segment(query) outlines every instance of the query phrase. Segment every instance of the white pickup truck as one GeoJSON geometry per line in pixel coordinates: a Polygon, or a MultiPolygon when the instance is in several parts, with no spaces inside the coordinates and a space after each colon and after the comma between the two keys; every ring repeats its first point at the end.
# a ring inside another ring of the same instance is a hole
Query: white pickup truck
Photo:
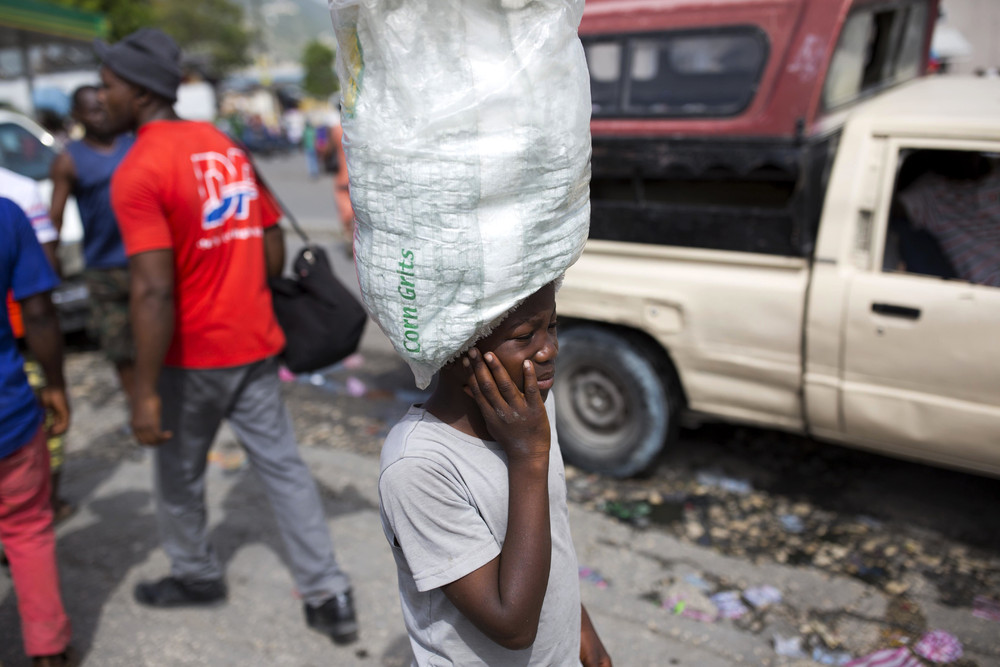
{"type": "Polygon", "coordinates": [[[619,476],[641,473],[675,438],[680,417],[725,420],[803,433],[812,437],[991,475],[1000,475],[1000,211],[1000,81],[935,76],[908,83],[828,118],[812,134],[828,146],[829,160],[816,176],[819,208],[809,250],[800,256],[594,239],[568,273],[558,298],[561,348],[555,393],[563,451],[569,460],[585,468],[619,476]]]}

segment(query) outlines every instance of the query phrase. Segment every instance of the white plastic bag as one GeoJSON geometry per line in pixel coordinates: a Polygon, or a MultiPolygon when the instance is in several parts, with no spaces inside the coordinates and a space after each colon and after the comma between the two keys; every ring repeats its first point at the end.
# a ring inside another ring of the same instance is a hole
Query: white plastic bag
{"type": "Polygon", "coordinates": [[[357,269],[366,308],[414,371],[417,386],[425,388],[437,370],[484,335],[522,300],[563,273],[581,254],[589,228],[590,110],[589,75],[577,32],[584,0],[329,0],[338,42],[337,64],[343,96],[342,120],[352,200],[357,218],[354,245],[357,269]]]}

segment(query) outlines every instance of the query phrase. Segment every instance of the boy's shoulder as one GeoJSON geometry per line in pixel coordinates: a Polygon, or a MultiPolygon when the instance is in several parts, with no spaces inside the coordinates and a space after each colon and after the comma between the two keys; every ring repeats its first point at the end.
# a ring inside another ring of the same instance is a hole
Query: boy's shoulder
{"type": "Polygon", "coordinates": [[[412,406],[407,412],[390,430],[382,447],[380,461],[382,473],[395,464],[406,460],[413,465],[459,467],[476,464],[481,457],[493,457],[499,445],[461,432],[441,421],[419,406],[412,406]]]}
{"type": "Polygon", "coordinates": [[[420,406],[413,405],[390,430],[386,437],[381,453],[381,467],[383,471],[394,463],[406,458],[420,457],[425,458],[433,454],[440,454],[442,450],[447,450],[448,433],[436,419],[420,406]]]}

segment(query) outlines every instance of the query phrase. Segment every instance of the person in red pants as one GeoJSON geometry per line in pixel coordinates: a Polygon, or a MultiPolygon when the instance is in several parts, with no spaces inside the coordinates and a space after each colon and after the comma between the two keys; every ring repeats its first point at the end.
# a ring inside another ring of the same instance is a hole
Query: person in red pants
{"type": "Polygon", "coordinates": [[[46,436],[65,433],[70,417],[62,366],[62,336],[49,292],[59,283],[24,212],[10,200],[0,198],[0,295],[11,291],[21,306],[26,342],[44,371],[47,382],[37,398],[27,380],[5,308],[0,309],[0,481],[0,540],[4,545],[18,602],[25,653],[32,657],[35,667],[69,665],[70,623],[64,609],[59,588],[51,498],[51,478],[46,436]],[[42,423],[46,409],[53,415],[47,432],[42,423]]]}

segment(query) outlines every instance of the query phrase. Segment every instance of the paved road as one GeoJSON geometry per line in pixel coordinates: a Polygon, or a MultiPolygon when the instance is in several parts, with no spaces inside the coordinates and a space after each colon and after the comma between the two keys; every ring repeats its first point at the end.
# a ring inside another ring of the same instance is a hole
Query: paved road
{"type": "MultiPolygon", "coordinates": [[[[150,489],[150,456],[124,432],[125,407],[109,367],[95,351],[77,350],[70,354],[67,372],[75,411],[65,475],[65,492],[80,510],[57,530],[64,594],[74,625],[74,644],[90,666],[271,665],[391,666],[408,664],[410,654],[400,614],[392,560],[379,526],[375,490],[378,449],[386,429],[420,394],[413,389],[412,378],[378,331],[369,326],[359,356],[347,365],[284,385],[303,453],[321,488],[339,559],[355,580],[362,638],[351,647],[337,647],[305,627],[263,492],[242,459],[233,435],[225,428],[218,437],[209,470],[208,493],[212,538],[227,567],[232,599],[219,610],[152,611],[136,605],[130,595],[135,582],[163,575],[168,564],[156,538],[150,489]]],[[[644,529],[615,519],[591,502],[571,505],[571,523],[583,573],[582,596],[618,666],[814,665],[812,660],[778,656],[773,637],[824,636],[856,656],[885,642],[894,630],[915,626],[947,629],[963,640],[968,665],[1000,665],[997,622],[972,616],[968,607],[943,605],[939,589],[922,576],[910,578],[905,599],[852,577],[817,568],[777,562],[762,555],[734,557],[666,530],[644,529]],[[665,601],[676,595],[686,600],[688,612],[711,611],[704,588],[742,590],[767,584],[779,590],[783,599],[767,610],[751,611],[739,619],[704,623],[665,601]]],[[[354,275],[333,224],[333,198],[329,180],[307,181],[304,163],[291,159],[263,163],[263,169],[315,238],[330,247],[339,274],[349,284],[354,275]]],[[[0,574],[0,666],[27,665],[21,656],[14,596],[8,579],[0,574]]],[[[570,482],[576,493],[598,483],[571,469],[570,482]]],[[[602,492],[618,499],[626,487],[608,487],[602,492]]]]}

